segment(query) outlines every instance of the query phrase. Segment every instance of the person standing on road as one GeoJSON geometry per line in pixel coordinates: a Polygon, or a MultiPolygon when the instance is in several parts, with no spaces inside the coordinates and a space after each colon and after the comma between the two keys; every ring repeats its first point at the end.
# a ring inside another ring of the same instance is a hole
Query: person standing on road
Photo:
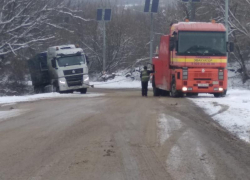
{"type": "Polygon", "coordinates": [[[147,66],[144,66],[144,70],[141,72],[140,76],[141,80],[142,92],[142,96],[146,96],[145,97],[147,96],[148,88],[148,82],[150,78],[150,73],[152,73],[152,71],[148,71],[147,68],[147,66]]]}

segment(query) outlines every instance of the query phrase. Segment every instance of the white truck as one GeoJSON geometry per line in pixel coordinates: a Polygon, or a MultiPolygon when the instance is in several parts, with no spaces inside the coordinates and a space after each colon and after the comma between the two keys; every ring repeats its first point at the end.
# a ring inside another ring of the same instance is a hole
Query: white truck
{"type": "Polygon", "coordinates": [[[39,93],[44,92],[59,92],[61,93],[78,91],[85,94],[89,86],[88,63],[86,56],[81,48],[78,48],[74,45],[63,45],[59,46],[49,47],[47,53],[41,53],[37,55],[28,61],[32,81],[34,88],[35,92],[39,93]]]}

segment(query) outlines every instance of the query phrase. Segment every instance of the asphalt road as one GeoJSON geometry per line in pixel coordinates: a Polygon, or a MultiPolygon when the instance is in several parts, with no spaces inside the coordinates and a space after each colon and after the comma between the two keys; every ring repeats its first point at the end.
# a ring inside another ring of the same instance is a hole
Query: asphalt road
{"type": "Polygon", "coordinates": [[[1,107],[0,110],[20,109],[27,112],[19,116],[0,122],[0,180],[133,180],[250,180],[250,146],[234,137],[222,128],[200,109],[187,99],[183,98],[177,99],[161,97],[157,98],[153,97],[151,92],[148,98],[141,97],[138,90],[123,91],[119,90],[94,90],[98,92],[105,92],[105,96],[90,98],[70,98],[43,100],[1,107]]]}

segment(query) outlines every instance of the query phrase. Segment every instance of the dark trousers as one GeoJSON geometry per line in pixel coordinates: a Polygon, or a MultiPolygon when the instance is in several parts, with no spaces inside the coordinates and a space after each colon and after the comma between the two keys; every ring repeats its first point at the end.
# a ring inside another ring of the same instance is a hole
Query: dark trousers
{"type": "Polygon", "coordinates": [[[147,96],[148,88],[148,81],[146,82],[141,82],[142,88],[142,96],[147,96]]]}

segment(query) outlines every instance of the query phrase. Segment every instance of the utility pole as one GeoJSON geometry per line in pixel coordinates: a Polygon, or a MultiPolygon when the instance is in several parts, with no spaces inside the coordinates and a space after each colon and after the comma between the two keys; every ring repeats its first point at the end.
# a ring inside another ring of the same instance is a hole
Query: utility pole
{"type": "Polygon", "coordinates": [[[193,21],[192,13],[193,14],[192,12],[193,8],[193,4],[191,0],[190,0],[188,4],[189,9],[188,7],[189,17],[190,21],[193,21]]]}
{"type": "Polygon", "coordinates": [[[197,3],[201,1],[199,0],[182,0],[182,2],[188,3],[188,7],[189,17],[190,21],[195,21],[195,3],[197,3]]]}
{"type": "Polygon", "coordinates": [[[144,12],[149,13],[150,13],[150,63],[152,63],[153,55],[153,49],[154,33],[154,24],[153,13],[157,13],[158,11],[159,4],[159,0],[145,0],[145,3],[144,12]]]}
{"type": "Polygon", "coordinates": [[[111,9],[107,9],[103,8],[101,9],[97,9],[97,21],[102,22],[103,28],[103,72],[107,71],[106,70],[106,22],[111,21],[111,17],[112,11],[111,9]]]}
{"type": "Polygon", "coordinates": [[[106,70],[106,23],[104,19],[105,15],[105,10],[104,8],[102,12],[102,16],[103,30],[103,72],[107,71],[106,70]]]}
{"type": "MultiPolygon", "coordinates": [[[[226,33],[226,43],[228,43],[229,39],[229,32],[228,34],[229,30],[228,24],[229,12],[229,0],[225,0],[225,19],[226,33]]],[[[229,53],[227,53],[227,63],[228,61],[229,53]]],[[[228,62],[227,64],[227,69],[228,67],[228,62]]]]}
{"type": "Polygon", "coordinates": [[[152,63],[153,55],[153,48],[154,34],[154,23],[153,18],[153,14],[151,11],[151,25],[150,40],[150,63],[152,63]]]}
{"type": "Polygon", "coordinates": [[[192,1],[191,4],[191,21],[195,21],[195,5],[192,1]]]}
{"type": "Polygon", "coordinates": [[[106,23],[103,19],[103,72],[107,71],[106,70],[106,23]]]}
{"type": "Polygon", "coordinates": [[[225,19],[226,33],[226,42],[230,41],[229,40],[229,29],[228,25],[229,11],[229,0],[225,0],[225,19]]]}

